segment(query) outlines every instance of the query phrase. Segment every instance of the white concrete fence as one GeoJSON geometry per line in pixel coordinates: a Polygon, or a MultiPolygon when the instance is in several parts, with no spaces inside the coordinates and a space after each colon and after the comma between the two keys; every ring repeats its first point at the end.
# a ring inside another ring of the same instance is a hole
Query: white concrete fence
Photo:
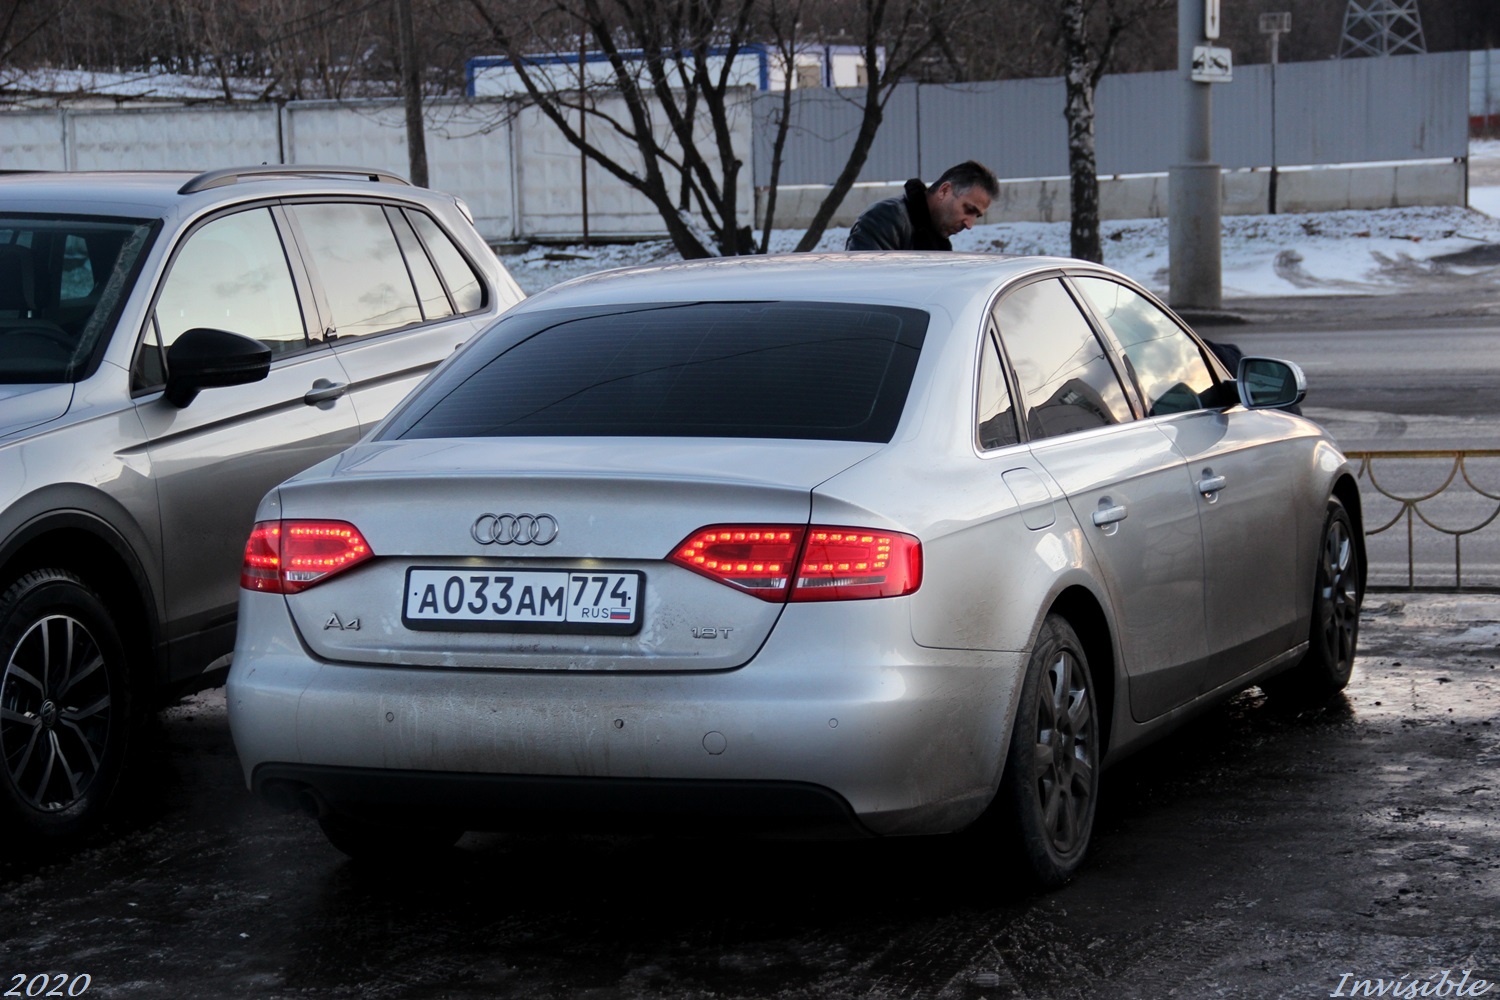
{"type": "MultiPolygon", "coordinates": [[[[1450,161],[1410,162],[1279,169],[1276,210],[1287,213],[1422,206],[1460,206],[1466,204],[1466,163],[1450,161]]],[[[1070,219],[1068,177],[1020,180],[1001,180],[1001,194],[985,217],[986,222],[1056,222],[1070,219]]],[[[1107,220],[1165,218],[1169,202],[1167,174],[1100,177],[1100,216],[1107,220]]],[[[1266,169],[1224,171],[1222,212],[1227,215],[1263,214],[1267,212],[1271,173],[1266,169]]],[[[777,205],[778,226],[792,227],[810,218],[828,189],[824,186],[780,187],[777,205]]],[[[831,220],[833,226],[849,226],[870,203],[901,194],[902,182],[855,185],[831,220]]],[[[757,192],[757,218],[766,194],[757,192]]]]}

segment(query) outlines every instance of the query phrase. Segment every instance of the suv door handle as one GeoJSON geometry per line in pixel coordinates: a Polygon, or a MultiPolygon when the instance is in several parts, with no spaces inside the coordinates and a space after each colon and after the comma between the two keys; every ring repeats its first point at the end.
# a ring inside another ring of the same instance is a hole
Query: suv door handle
{"type": "Polygon", "coordinates": [[[320,377],[313,383],[312,388],[302,397],[307,405],[315,405],[341,398],[348,390],[348,383],[334,382],[320,377]]]}
{"type": "Polygon", "coordinates": [[[1097,509],[1092,515],[1092,521],[1095,526],[1103,527],[1123,521],[1127,516],[1127,508],[1123,505],[1114,505],[1097,509]]]}
{"type": "Polygon", "coordinates": [[[1226,486],[1226,478],[1222,475],[1211,475],[1199,480],[1197,487],[1200,493],[1206,497],[1213,497],[1226,486]]]}

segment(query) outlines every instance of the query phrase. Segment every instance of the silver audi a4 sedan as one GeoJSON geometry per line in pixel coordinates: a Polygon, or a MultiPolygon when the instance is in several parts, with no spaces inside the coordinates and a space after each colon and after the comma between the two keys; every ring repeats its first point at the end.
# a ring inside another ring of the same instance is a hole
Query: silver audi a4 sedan
{"type": "Polygon", "coordinates": [[[282,484],[262,501],[246,551],[228,703],[234,742],[252,790],[315,813],[334,846],[358,858],[450,845],[462,831],[543,824],[898,835],[981,829],[1014,843],[1015,875],[1054,885],[1077,870],[1089,843],[1103,767],[1200,710],[1254,684],[1287,699],[1327,699],[1349,680],[1364,576],[1360,500],[1351,465],[1318,425],[1292,412],[1305,391],[1301,372],[1288,362],[1246,357],[1232,377],[1203,342],[1148,293],[1113,270],[1072,260],[953,254],[835,254],[725,259],[626,269],[576,279],[521,302],[468,343],[361,443],[282,484]]]}

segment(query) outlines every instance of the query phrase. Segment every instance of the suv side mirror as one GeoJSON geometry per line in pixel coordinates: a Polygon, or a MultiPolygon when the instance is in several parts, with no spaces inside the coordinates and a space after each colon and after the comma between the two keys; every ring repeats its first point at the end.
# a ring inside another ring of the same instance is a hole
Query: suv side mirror
{"type": "Polygon", "coordinates": [[[1243,357],[1239,362],[1236,383],[1240,402],[1246,409],[1283,407],[1300,403],[1306,394],[1306,377],[1301,368],[1294,363],[1265,357],[1243,357]]]}
{"type": "Polygon", "coordinates": [[[209,328],[194,328],[183,332],[167,350],[168,372],[164,394],[167,401],[178,408],[187,407],[201,389],[252,383],[266,378],[269,372],[272,353],[270,348],[258,341],[237,333],[209,328]]]}

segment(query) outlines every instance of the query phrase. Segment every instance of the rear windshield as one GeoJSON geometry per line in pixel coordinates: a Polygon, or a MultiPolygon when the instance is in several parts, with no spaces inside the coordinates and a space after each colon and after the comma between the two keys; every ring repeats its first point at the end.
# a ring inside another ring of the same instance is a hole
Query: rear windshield
{"type": "Polygon", "coordinates": [[[41,215],[0,217],[0,383],[44,383],[74,381],[91,369],[131,285],[136,266],[154,234],[154,226],[146,221],[41,215]]]}
{"type": "Polygon", "coordinates": [[[904,406],[929,317],[919,310],[837,303],[777,302],[712,302],[527,313],[500,320],[481,341],[417,395],[381,436],[388,438],[541,436],[659,436],[789,438],[889,442],[904,406]]]}

